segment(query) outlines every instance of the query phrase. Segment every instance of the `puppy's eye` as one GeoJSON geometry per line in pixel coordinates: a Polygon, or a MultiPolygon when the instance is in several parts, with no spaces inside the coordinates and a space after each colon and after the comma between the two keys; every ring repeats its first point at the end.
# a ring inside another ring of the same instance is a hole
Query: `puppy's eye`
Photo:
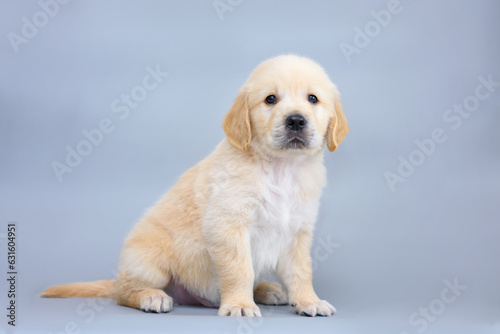
{"type": "Polygon", "coordinates": [[[316,104],[318,101],[317,97],[314,95],[310,94],[308,97],[308,101],[313,104],[316,104]]]}
{"type": "Polygon", "coordinates": [[[275,95],[270,95],[266,97],[265,102],[268,104],[275,104],[277,103],[277,99],[275,95]]]}

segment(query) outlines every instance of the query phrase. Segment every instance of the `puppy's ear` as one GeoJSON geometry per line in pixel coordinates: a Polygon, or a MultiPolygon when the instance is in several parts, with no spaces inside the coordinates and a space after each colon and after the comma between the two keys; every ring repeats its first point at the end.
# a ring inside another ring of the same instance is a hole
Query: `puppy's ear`
{"type": "Polygon", "coordinates": [[[330,121],[329,128],[327,134],[327,144],[328,148],[331,152],[335,151],[346,136],[349,130],[348,124],[343,112],[341,104],[337,96],[334,101],[334,117],[330,121]]]}
{"type": "Polygon", "coordinates": [[[239,94],[235,99],[233,105],[227,113],[224,121],[222,125],[224,131],[230,143],[234,146],[243,151],[247,149],[251,141],[251,131],[249,110],[248,103],[248,97],[246,93],[241,90],[239,94]]]}

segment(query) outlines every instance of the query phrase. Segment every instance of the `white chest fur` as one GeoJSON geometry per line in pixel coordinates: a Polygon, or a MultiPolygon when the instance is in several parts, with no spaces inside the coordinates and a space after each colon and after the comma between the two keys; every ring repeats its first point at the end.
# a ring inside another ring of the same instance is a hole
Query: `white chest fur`
{"type": "Polygon", "coordinates": [[[313,224],[316,218],[319,196],[322,188],[321,181],[321,167],[319,175],[307,175],[303,173],[311,173],[311,168],[298,161],[289,160],[274,162],[264,166],[258,179],[259,199],[259,207],[250,231],[252,254],[252,258],[256,279],[275,269],[280,254],[289,246],[297,232],[306,224],[313,224]],[[312,192],[317,192],[317,196],[304,196],[312,192]]]}

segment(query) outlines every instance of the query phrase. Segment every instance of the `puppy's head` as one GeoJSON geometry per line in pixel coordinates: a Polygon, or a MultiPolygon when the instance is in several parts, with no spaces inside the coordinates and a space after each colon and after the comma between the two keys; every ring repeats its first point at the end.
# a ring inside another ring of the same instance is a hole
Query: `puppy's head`
{"type": "Polygon", "coordinates": [[[316,63],[309,59],[292,55],[286,55],[272,58],[262,63],[255,69],[241,89],[231,108],[227,113],[223,124],[223,128],[230,143],[239,149],[246,150],[250,147],[274,155],[305,154],[317,152],[323,148],[325,141],[329,150],[333,152],[341,144],[349,129],[339,99],[339,94],[336,87],[330,80],[324,70],[316,63]]]}

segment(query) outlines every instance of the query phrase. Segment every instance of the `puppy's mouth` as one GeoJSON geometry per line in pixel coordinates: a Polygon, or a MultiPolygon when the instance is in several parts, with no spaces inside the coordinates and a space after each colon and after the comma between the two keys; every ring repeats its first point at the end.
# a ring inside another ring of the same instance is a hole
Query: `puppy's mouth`
{"type": "Polygon", "coordinates": [[[284,148],[291,149],[300,149],[308,146],[308,144],[306,140],[298,135],[299,134],[294,134],[292,138],[287,139],[285,143],[284,148]]]}
{"type": "Polygon", "coordinates": [[[278,147],[282,149],[301,149],[309,147],[309,136],[302,132],[291,131],[287,131],[276,138],[276,142],[278,147]]]}

